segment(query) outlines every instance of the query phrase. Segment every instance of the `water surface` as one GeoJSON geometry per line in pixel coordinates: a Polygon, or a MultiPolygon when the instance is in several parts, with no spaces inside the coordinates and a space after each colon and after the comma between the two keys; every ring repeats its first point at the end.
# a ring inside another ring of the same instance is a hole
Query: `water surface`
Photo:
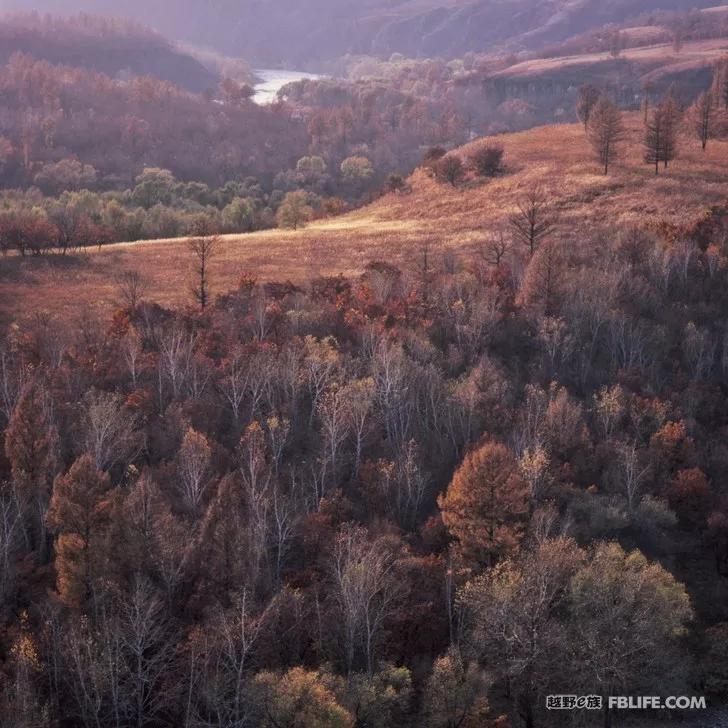
{"type": "Polygon", "coordinates": [[[255,93],[253,100],[260,105],[272,103],[276,100],[278,91],[284,86],[289,83],[306,79],[316,79],[322,77],[316,74],[289,70],[257,69],[253,72],[260,79],[259,83],[255,85],[255,93]]]}

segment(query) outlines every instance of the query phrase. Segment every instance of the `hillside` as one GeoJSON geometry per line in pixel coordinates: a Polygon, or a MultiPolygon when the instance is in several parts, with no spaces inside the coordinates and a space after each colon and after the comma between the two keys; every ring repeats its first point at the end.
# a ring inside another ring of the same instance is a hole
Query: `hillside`
{"type": "Polygon", "coordinates": [[[181,52],[161,35],[135,23],[84,15],[65,18],[27,14],[0,16],[0,65],[5,64],[14,53],[23,53],[50,63],[82,68],[113,77],[150,76],[173,83],[189,91],[200,92],[215,86],[220,78],[191,55],[181,52]]]}
{"type": "MultiPolygon", "coordinates": [[[[711,205],[725,204],[728,179],[728,141],[712,141],[704,155],[696,142],[684,141],[680,155],[667,172],[657,177],[649,166],[642,163],[640,115],[629,115],[629,144],[624,158],[608,178],[600,175],[580,125],[551,126],[499,137],[506,150],[507,175],[488,183],[457,189],[438,183],[419,170],[411,177],[411,194],[388,195],[369,206],[343,216],[318,222],[296,232],[277,230],[225,237],[211,269],[214,293],[221,293],[235,286],[242,271],[250,272],[261,280],[305,282],[312,274],[356,274],[370,261],[382,258],[411,271],[425,240],[439,261],[444,250],[452,249],[465,264],[488,235],[507,223],[524,191],[538,184],[549,193],[559,217],[558,236],[576,241],[602,227],[611,234],[623,226],[668,224],[678,230],[696,223],[711,205]]],[[[56,256],[39,259],[4,258],[0,286],[2,316],[5,320],[43,310],[55,314],[77,312],[82,308],[111,309],[116,297],[115,275],[126,270],[139,270],[149,283],[147,297],[164,304],[183,304],[190,301],[187,284],[191,257],[183,239],[110,245],[69,259],[56,256]]],[[[483,141],[478,141],[460,151],[466,154],[483,141]]]]}
{"type": "Polygon", "coordinates": [[[707,86],[715,64],[728,51],[728,42],[724,39],[712,39],[686,43],[679,52],[675,51],[672,44],[661,43],[626,49],[616,58],[607,52],[589,53],[550,58],[538,58],[517,63],[491,75],[492,78],[531,83],[535,81],[550,82],[567,81],[570,85],[588,82],[596,84],[613,83],[617,78],[621,84],[629,82],[640,84],[646,81],[657,81],[662,78],[674,80],[690,74],[704,75],[703,87],[707,86]]]}
{"type": "MultiPolygon", "coordinates": [[[[395,51],[414,57],[439,56],[453,58],[470,51],[483,52],[499,47],[514,49],[535,49],[608,24],[654,11],[684,11],[713,5],[715,0],[613,0],[607,3],[596,0],[368,0],[278,0],[274,2],[234,2],[228,0],[212,3],[174,0],[175,13],[162,4],[131,0],[122,9],[127,16],[150,24],[176,39],[209,46],[232,55],[243,55],[259,65],[293,67],[324,64],[347,53],[377,55],[386,58],[395,51]]],[[[32,0],[9,0],[8,7],[24,10],[33,9],[57,13],[82,8],[91,12],[118,14],[121,8],[112,0],[32,0]]]]}

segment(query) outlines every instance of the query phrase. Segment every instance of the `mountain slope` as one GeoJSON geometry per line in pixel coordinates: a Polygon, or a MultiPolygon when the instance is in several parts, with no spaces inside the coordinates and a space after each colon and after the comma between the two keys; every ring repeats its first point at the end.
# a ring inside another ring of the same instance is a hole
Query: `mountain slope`
{"type": "Polygon", "coordinates": [[[199,92],[215,86],[218,80],[217,76],[191,56],[181,52],[163,37],[147,28],[128,22],[91,16],[74,16],[67,18],[23,14],[0,17],[0,64],[4,64],[15,53],[24,53],[51,63],[84,68],[113,77],[120,75],[151,76],[173,83],[190,91],[199,92]]]}
{"type": "Polygon", "coordinates": [[[150,3],[145,0],[130,0],[120,7],[115,0],[7,0],[10,7],[58,12],[84,10],[115,15],[120,13],[150,24],[176,39],[205,44],[232,55],[241,55],[260,65],[282,65],[290,67],[321,64],[347,53],[387,56],[396,51],[413,56],[460,57],[468,51],[482,52],[497,47],[533,49],[612,22],[622,22],[632,17],[657,10],[687,10],[715,5],[715,0],[518,0],[274,0],[213,0],[203,3],[193,0],[172,0],[166,3],[150,3]]]}
{"type": "MultiPolygon", "coordinates": [[[[655,177],[653,170],[642,162],[642,123],[640,114],[628,115],[629,140],[624,157],[608,178],[600,174],[580,125],[551,126],[497,137],[506,149],[507,175],[489,182],[458,189],[437,182],[418,169],[411,179],[412,193],[386,196],[369,206],[338,218],[316,222],[297,232],[280,230],[225,237],[210,270],[215,294],[234,288],[244,270],[263,280],[303,282],[318,274],[357,274],[371,260],[384,259],[411,271],[425,240],[430,243],[431,254],[439,261],[445,249],[453,250],[463,265],[475,260],[479,245],[494,231],[507,225],[523,193],[537,184],[547,191],[560,223],[555,234],[568,241],[583,242],[600,229],[613,236],[619,228],[640,225],[680,228],[697,224],[712,205],[725,204],[728,179],[728,141],[711,141],[705,154],[695,141],[683,141],[679,156],[666,174],[655,177]]],[[[53,311],[75,310],[82,304],[98,308],[112,308],[116,295],[115,275],[124,270],[139,270],[149,281],[148,296],[159,303],[180,305],[190,301],[186,284],[191,263],[189,251],[183,239],[110,245],[73,261],[59,256],[40,260],[6,258],[4,275],[0,282],[0,318],[9,319],[53,306],[53,311]]],[[[459,151],[464,157],[484,141],[477,141],[459,151]]]]}

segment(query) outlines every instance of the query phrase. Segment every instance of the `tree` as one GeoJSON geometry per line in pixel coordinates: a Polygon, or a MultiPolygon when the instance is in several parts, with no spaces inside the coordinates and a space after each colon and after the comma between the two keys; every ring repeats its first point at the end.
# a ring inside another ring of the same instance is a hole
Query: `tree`
{"type": "Polygon", "coordinates": [[[110,487],[108,475],[99,470],[91,456],[85,454],[75,462],[67,474],[56,478],[47,517],[49,525],[57,535],[55,563],[57,578],[57,590],[62,601],[69,606],[82,607],[94,594],[97,582],[105,571],[104,557],[108,552],[104,545],[105,531],[112,507],[111,502],[105,497],[110,487]]]}
{"type": "Polygon", "coordinates": [[[713,133],[713,129],[715,113],[713,97],[710,91],[706,91],[701,93],[690,110],[689,115],[692,128],[694,132],[700,141],[703,151],[706,151],[707,143],[713,133]]]}
{"type": "Polygon", "coordinates": [[[462,160],[456,154],[447,154],[438,161],[434,167],[436,178],[440,181],[451,185],[455,187],[460,183],[464,176],[464,166],[462,160]]]}
{"type": "Polygon", "coordinates": [[[679,117],[679,108],[672,90],[652,112],[645,125],[645,161],[655,165],[655,175],[659,174],[659,166],[661,161],[666,169],[670,161],[675,158],[677,151],[677,136],[679,117]]]}
{"type": "MultiPolygon", "coordinates": [[[[478,658],[486,661],[499,677],[506,680],[514,703],[527,728],[535,726],[535,712],[548,688],[559,689],[560,685],[568,685],[573,665],[568,663],[570,643],[562,621],[571,581],[586,557],[572,540],[560,538],[541,542],[534,550],[503,562],[491,570],[467,583],[457,597],[464,610],[469,639],[478,658]]],[[[578,624],[573,637],[578,639],[578,624]]]]}
{"type": "Polygon", "coordinates": [[[616,106],[606,95],[602,95],[591,113],[587,128],[588,139],[599,161],[604,169],[604,175],[608,174],[610,163],[619,156],[619,143],[625,138],[625,132],[622,121],[621,113],[616,106]]]}
{"type": "Polygon", "coordinates": [[[209,270],[212,259],[217,255],[219,246],[219,238],[215,237],[193,238],[188,244],[189,249],[195,259],[193,271],[194,275],[191,290],[194,300],[199,304],[200,308],[204,312],[210,300],[210,289],[209,270]]]}
{"type": "Polygon", "coordinates": [[[478,175],[482,177],[495,177],[503,171],[503,163],[504,149],[502,145],[494,144],[486,144],[481,146],[469,157],[468,162],[471,169],[478,175]]]}
{"type": "Polygon", "coordinates": [[[146,209],[150,209],[155,205],[160,203],[164,204],[169,202],[175,181],[174,175],[169,170],[158,168],[144,168],[143,172],[135,179],[136,185],[132,193],[132,198],[135,203],[146,209]]]}
{"type": "Polygon", "coordinates": [[[206,438],[191,428],[187,429],[176,459],[181,492],[185,505],[194,514],[198,514],[210,479],[210,466],[211,450],[206,438]]]}
{"type": "Polygon", "coordinates": [[[375,652],[382,628],[393,607],[394,600],[400,588],[394,573],[395,556],[390,543],[382,537],[370,541],[366,530],[349,523],[341,529],[335,543],[331,568],[333,593],[342,621],[346,667],[349,675],[352,671],[357,647],[362,646],[365,657],[368,676],[372,676],[374,672],[375,652]]]}
{"type": "Polygon", "coordinates": [[[249,199],[239,197],[232,200],[222,211],[222,220],[226,228],[232,232],[247,232],[253,228],[254,214],[254,208],[249,199]]]}
{"type": "Polygon", "coordinates": [[[614,58],[618,58],[624,48],[625,44],[624,36],[621,30],[615,29],[610,35],[609,41],[610,45],[609,50],[610,55],[614,58]]]}
{"type": "Polygon", "coordinates": [[[343,183],[351,189],[353,193],[360,194],[367,186],[374,177],[374,169],[369,159],[361,156],[344,158],[340,166],[340,170],[343,183]]]}
{"type": "Polygon", "coordinates": [[[486,696],[489,685],[485,674],[476,664],[467,662],[456,648],[451,648],[446,654],[436,659],[425,690],[424,718],[427,728],[472,728],[490,726],[487,720],[489,708],[486,696]]]}
{"type": "Polygon", "coordinates": [[[91,455],[97,468],[106,471],[119,464],[124,464],[137,456],[143,444],[143,439],[138,429],[140,419],[139,414],[128,408],[123,395],[95,390],[91,390],[85,396],[82,403],[82,443],[84,451],[91,455]]]}
{"type": "Polygon", "coordinates": [[[546,240],[536,251],[529,262],[523,281],[520,296],[522,303],[531,306],[541,307],[548,318],[554,316],[557,308],[557,304],[563,291],[565,276],[565,258],[562,241],[556,240],[546,240]]]}
{"type": "Polygon", "coordinates": [[[665,140],[667,133],[667,123],[664,112],[661,106],[657,106],[651,113],[645,123],[645,135],[644,139],[645,153],[644,158],[647,163],[654,164],[655,168],[655,175],[659,175],[659,165],[663,158],[666,141],[665,140]]]}
{"type": "Polygon", "coordinates": [[[521,476],[514,454],[504,445],[488,440],[478,448],[468,453],[453,477],[445,494],[438,499],[444,523],[457,542],[462,554],[466,559],[491,566],[516,548],[524,536],[525,520],[528,510],[528,486],[521,476]]]}
{"type": "Polygon", "coordinates": [[[296,230],[301,227],[313,217],[313,210],[309,203],[309,196],[307,192],[303,190],[299,190],[287,193],[277,213],[277,220],[279,227],[296,230]]]}
{"type": "Polygon", "coordinates": [[[353,728],[354,720],[351,714],[337,702],[335,693],[328,684],[323,673],[315,671],[308,671],[301,667],[294,667],[282,675],[267,671],[259,673],[253,681],[253,700],[254,710],[258,715],[255,725],[265,728],[353,728]]]}
{"type": "Polygon", "coordinates": [[[409,669],[385,664],[372,676],[360,673],[351,676],[342,702],[356,718],[356,724],[370,728],[387,728],[404,723],[409,713],[412,694],[412,681],[409,669]]]}
{"type": "Polygon", "coordinates": [[[540,187],[532,187],[526,194],[517,201],[517,211],[510,219],[511,228],[516,241],[526,246],[530,256],[534,254],[540,244],[554,229],[555,221],[551,211],[547,195],[540,187]]]}
{"type": "Polygon", "coordinates": [[[148,284],[142,274],[134,270],[128,270],[117,276],[116,281],[118,293],[125,306],[130,310],[134,311],[148,289],[148,284]]]}
{"type": "Polygon", "coordinates": [[[11,417],[5,433],[5,454],[10,464],[13,493],[26,523],[25,535],[30,548],[39,550],[42,559],[46,556],[46,532],[44,520],[46,509],[51,495],[53,480],[59,469],[60,447],[58,431],[54,421],[52,403],[49,392],[40,383],[31,381],[26,384],[11,417]]]}
{"type": "Polygon", "coordinates": [[[592,111],[602,96],[598,88],[590,84],[580,85],[576,109],[577,116],[584,126],[585,130],[587,130],[592,111]]]}
{"type": "Polygon", "coordinates": [[[576,651],[574,658],[579,666],[585,692],[604,695],[606,708],[605,727],[609,728],[611,720],[607,698],[615,694],[634,694],[659,688],[676,694],[681,687],[681,666],[685,663],[679,647],[679,641],[693,615],[686,589],[659,564],[650,563],[638,550],[627,554],[617,543],[604,543],[597,546],[588,562],[573,576],[569,589],[569,609],[576,651]]]}

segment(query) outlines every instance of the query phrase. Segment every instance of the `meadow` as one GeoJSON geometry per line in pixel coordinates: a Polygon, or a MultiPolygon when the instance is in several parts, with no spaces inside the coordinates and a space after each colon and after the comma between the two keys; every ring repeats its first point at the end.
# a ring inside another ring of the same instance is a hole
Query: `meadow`
{"type": "MultiPolygon", "coordinates": [[[[299,230],[275,230],[222,237],[209,271],[214,296],[234,288],[243,273],[251,274],[260,281],[288,281],[301,284],[316,275],[357,274],[372,260],[385,259],[407,270],[415,265],[425,242],[434,254],[448,250],[464,259],[475,254],[480,244],[500,229],[506,229],[521,196],[536,185],[548,194],[559,222],[553,234],[574,240],[600,226],[611,231],[631,225],[672,227],[677,237],[701,218],[711,206],[726,203],[728,175],[728,141],[711,140],[705,153],[696,139],[682,137],[678,158],[656,177],[653,168],[643,162],[641,113],[624,116],[628,133],[621,158],[607,176],[602,175],[580,124],[550,126],[473,142],[457,151],[465,159],[478,145],[496,142],[504,146],[506,173],[487,182],[467,180],[457,188],[437,181],[420,168],[410,177],[411,192],[387,194],[368,206],[338,217],[313,222],[299,230]]],[[[6,323],[40,312],[66,315],[90,309],[105,313],[119,305],[117,278],[126,271],[138,271],[146,282],[145,298],[166,305],[192,304],[190,289],[192,258],[186,238],[106,245],[71,256],[49,255],[31,259],[10,255],[0,261],[0,318],[6,323]]]]}

